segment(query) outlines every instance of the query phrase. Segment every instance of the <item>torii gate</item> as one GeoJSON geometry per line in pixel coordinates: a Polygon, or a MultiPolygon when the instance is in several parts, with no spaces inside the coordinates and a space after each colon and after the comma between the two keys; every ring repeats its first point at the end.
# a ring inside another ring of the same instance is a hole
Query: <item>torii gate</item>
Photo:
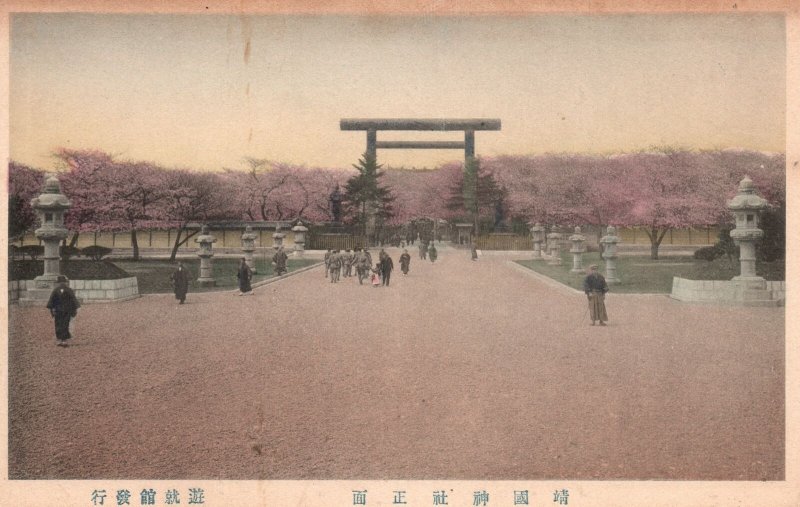
{"type": "MultiPolygon", "coordinates": [[[[463,149],[465,161],[464,170],[466,174],[470,166],[469,161],[475,158],[475,131],[483,130],[488,131],[498,131],[502,128],[500,119],[479,118],[475,119],[455,119],[449,118],[427,119],[401,119],[397,118],[381,119],[367,119],[352,118],[340,120],[340,129],[344,131],[366,130],[366,154],[377,161],[377,149],[463,149]],[[464,142],[456,141],[377,141],[377,134],[378,130],[401,131],[464,131],[464,142]]],[[[474,232],[478,232],[478,216],[474,213],[474,232]]]]}
{"type": "Polygon", "coordinates": [[[392,118],[388,119],[340,119],[340,130],[347,131],[362,130],[367,132],[366,154],[377,157],[377,149],[464,149],[465,163],[475,156],[475,131],[500,131],[502,122],[498,119],[403,119],[392,118]],[[377,141],[377,134],[378,130],[403,131],[464,131],[464,142],[454,141],[377,141]]]}

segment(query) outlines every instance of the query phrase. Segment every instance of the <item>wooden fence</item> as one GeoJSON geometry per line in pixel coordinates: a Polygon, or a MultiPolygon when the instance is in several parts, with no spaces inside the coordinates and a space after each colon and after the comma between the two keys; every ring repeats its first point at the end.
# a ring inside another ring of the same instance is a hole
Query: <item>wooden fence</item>
{"type": "Polygon", "coordinates": [[[509,234],[494,234],[486,236],[480,236],[476,238],[476,248],[483,250],[533,250],[532,238],[529,236],[521,236],[509,234]]]}
{"type": "Polygon", "coordinates": [[[309,250],[352,250],[356,248],[362,248],[367,244],[364,236],[341,234],[311,234],[308,242],[304,247],[309,250]]]}

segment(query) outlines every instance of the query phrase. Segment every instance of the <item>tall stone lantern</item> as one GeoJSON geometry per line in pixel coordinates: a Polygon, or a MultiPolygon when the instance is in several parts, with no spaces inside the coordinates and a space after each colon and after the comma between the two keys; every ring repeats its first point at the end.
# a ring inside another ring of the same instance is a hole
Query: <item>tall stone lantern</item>
{"type": "Polygon", "coordinates": [[[68,231],[64,224],[64,212],[71,207],[71,203],[66,196],[61,193],[59,180],[54,176],[50,176],[46,180],[41,194],[31,200],[31,205],[38,217],[41,226],[35,230],[35,236],[44,243],[44,273],[34,279],[36,289],[46,289],[49,297],[49,291],[55,288],[57,279],[60,274],[60,254],[59,250],[60,244],[68,235],[68,231]]]}
{"type": "Polygon", "coordinates": [[[209,233],[207,225],[202,225],[201,233],[194,241],[199,244],[199,249],[197,255],[201,258],[200,269],[200,276],[197,281],[201,287],[211,287],[215,286],[215,281],[213,277],[213,268],[212,261],[213,253],[212,249],[213,245],[218,239],[209,233]]]}
{"type": "Polygon", "coordinates": [[[291,229],[294,234],[294,245],[295,243],[294,255],[298,257],[302,257],[304,252],[305,236],[308,230],[308,228],[304,226],[302,222],[298,221],[296,225],[291,229]]]}
{"type": "Polygon", "coordinates": [[[561,265],[562,263],[560,252],[560,241],[562,238],[561,234],[557,232],[552,232],[547,235],[548,244],[550,248],[550,258],[548,262],[549,265],[561,265]]]}
{"type": "Polygon", "coordinates": [[[607,227],[606,235],[601,238],[600,242],[603,246],[603,252],[602,256],[605,260],[606,266],[606,270],[605,279],[608,284],[619,284],[620,280],[617,276],[616,270],[617,248],[620,239],[616,234],[616,229],[612,226],[607,227]]]}
{"type": "Polygon", "coordinates": [[[540,223],[536,223],[535,225],[530,228],[532,238],[533,246],[533,260],[544,260],[541,252],[542,244],[544,240],[544,234],[545,230],[540,223]]]}
{"type": "Polygon", "coordinates": [[[584,269],[582,263],[582,255],[585,251],[585,245],[586,237],[581,234],[581,227],[575,227],[574,234],[569,237],[569,239],[572,243],[572,247],[570,251],[573,255],[573,266],[570,271],[574,273],[584,272],[584,269]]]}
{"type": "Polygon", "coordinates": [[[731,237],[740,248],[740,275],[732,279],[737,285],[746,289],[766,289],[766,283],[764,279],[756,275],[756,266],[755,243],[763,237],[764,232],[758,228],[760,211],[767,207],[767,201],[756,194],[752,180],[747,175],[740,181],[738,194],[727,203],[728,208],[734,213],[736,226],[730,233],[731,237]]]}
{"type": "Polygon", "coordinates": [[[257,234],[253,232],[252,226],[247,225],[244,232],[241,237],[242,245],[242,251],[244,252],[245,262],[251,270],[253,274],[256,274],[256,267],[252,257],[255,250],[255,241],[257,238],[257,234]]]}
{"type": "Polygon", "coordinates": [[[276,226],[276,232],[272,235],[273,239],[273,246],[276,251],[283,246],[283,239],[285,238],[285,234],[281,232],[281,227],[279,223],[276,226]]]}

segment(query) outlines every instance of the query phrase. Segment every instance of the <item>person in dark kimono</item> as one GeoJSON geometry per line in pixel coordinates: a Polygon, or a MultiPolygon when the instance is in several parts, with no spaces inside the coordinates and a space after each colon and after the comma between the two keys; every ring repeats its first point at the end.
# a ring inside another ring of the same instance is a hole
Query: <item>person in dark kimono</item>
{"type": "Polygon", "coordinates": [[[287,269],[286,265],[288,257],[284,250],[282,245],[274,255],[272,260],[274,264],[275,268],[275,275],[279,276],[286,273],[287,269]]]}
{"type": "Polygon", "coordinates": [[[409,270],[411,257],[406,249],[404,249],[402,254],[399,259],[402,271],[406,276],[409,270]]]}
{"type": "Polygon", "coordinates": [[[250,268],[247,264],[245,258],[241,258],[240,264],[238,270],[237,275],[240,292],[238,295],[241,296],[249,294],[253,296],[251,283],[252,277],[252,272],[250,268]]]}
{"type": "Polygon", "coordinates": [[[477,249],[475,244],[472,244],[471,249],[471,257],[472,261],[476,261],[478,260],[478,256],[477,249]]]}
{"type": "Polygon", "coordinates": [[[436,248],[433,242],[431,242],[429,247],[428,248],[428,255],[432,263],[436,261],[438,256],[438,253],[436,248]]]}
{"type": "Polygon", "coordinates": [[[590,314],[592,320],[591,325],[595,326],[595,321],[599,321],[599,326],[605,326],[608,318],[604,302],[604,298],[609,289],[605,279],[598,271],[598,265],[591,265],[589,268],[589,273],[584,280],[583,286],[585,294],[587,295],[590,314]]]}
{"type": "Polygon", "coordinates": [[[426,259],[427,249],[427,245],[422,241],[420,241],[419,248],[419,256],[421,260],[425,260],[426,259]]]}
{"type": "Polygon", "coordinates": [[[72,338],[69,329],[70,320],[76,316],[80,304],[72,289],[68,288],[66,276],[59,275],[57,279],[57,286],[52,292],[48,301],[47,306],[55,322],[55,332],[58,346],[64,347],[68,346],[67,341],[72,338]]]}
{"type": "Polygon", "coordinates": [[[390,256],[384,253],[384,255],[380,263],[382,285],[389,286],[390,282],[391,273],[393,269],[393,262],[390,256]]]}
{"type": "Polygon", "coordinates": [[[178,267],[171,275],[171,279],[173,286],[175,298],[179,300],[180,304],[184,303],[189,286],[190,274],[180,261],[178,267]]]}

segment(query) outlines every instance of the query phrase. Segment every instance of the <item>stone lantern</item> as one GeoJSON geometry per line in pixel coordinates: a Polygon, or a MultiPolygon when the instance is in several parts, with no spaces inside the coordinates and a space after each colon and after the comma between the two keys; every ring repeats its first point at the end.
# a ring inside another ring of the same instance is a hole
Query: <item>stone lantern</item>
{"type": "Polygon", "coordinates": [[[562,263],[560,252],[560,243],[559,243],[562,238],[561,234],[557,232],[552,232],[546,235],[548,241],[549,251],[550,255],[549,256],[548,265],[561,265],[562,263]]]}
{"type": "Polygon", "coordinates": [[[620,239],[616,234],[616,229],[612,226],[607,227],[606,235],[601,238],[600,242],[603,246],[603,251],[602,256],[605,260],[606,266],[606,270],[605,279],[608,284],[619,284],[620,280],[617,276],[616,271],[617,245],[620,239]]]}
{"type": "Polygon", "coordinates": [[[253,254],[255,250],[255,239],[257,238],[257,234],[253,232],[252,227],[253,226],[247,225],[245,231],[241,236],[242,244],[242,251],[244,252],[245,262],[251,270],[253,274],[256,274],[256,267],[253,260],[253,254]]]}
{"type": "Polygon", "coordinates": [[[68,235],[68,231],[64,225],[64,212],[71,207],[71,203],[66,196],[61,193],[59,180],[55,176],[51,176],[46,179],[42,193],[31,200],[31,205],[37,215],[41,225],[35,232],[35,236],[44,243],[44,273],[34,279],[36,289],[42,289],[45,298],[49,297],[49,292],[55,288],[57,279],[60,274],[60,244],[68,235]]]}
{"type": "Polygon", "coordinates": [[[581,227],[575,227],[573,235],[568,238],[572,243],[572,247],[570,251],[573,255],[573,266],[570,271],[574,273],[579,273],[584,271],[582,263],[582,255],[585,251],[584,244],[586,240],[585,236],[581,234],[581,227]]]}
{"type": "Polygon", "coordinates": [[[533,245],[533,260],[543,260],[543,257],[541,251],[542,244],[544,240],[544,229],[539,222],[534,225],[535,226],[530,227],[533,245]]]}
{"type": "Polygon", "coordinates": [[[741,289],[754,290],[766,289],[766,283],[764,279],[756,275],[756,266],[755,243],[763,237],[764,232],[758,228],[760,211],[767,207],[767,201],[757,195],[752,180],[746,175],[740,182],[738,194],[727,203],[728,208],[734,213],[736,226],[729,235],[740,248],[740,275],[733,278],[736,286],[741,289]]]}
{"type": "Polygon", "coordinates": [[[214,236],[209,233],[207,225],[202,225],[201,233],[194,241],[199,244],[199,250],[197,254],[201,258],[200,269],[200,276],[197,281],[201,287],[211,287],[215,286],[215,281],[213,277],[213,270],[212,259],[213,255],[212,246],[217,240],[214,236]]]}
{"type": "Polygon", "coordinates": [[[273,247],[277,250],[283,246],[283,241],[285,234],[281,232],[281,227],[279,223],[276,226],[276,232],[272,235],[273,239],[273,247]]]}
{"type": "Polygon", "coordinates": [[[302,222],[298,221],[296,225],[291,229],[294,234],[294,242],[295,246],[294,255],[298,257],[302,257],[304,252],[305,234],[308,230],[308,228],[304,226],[302,222]]]}

